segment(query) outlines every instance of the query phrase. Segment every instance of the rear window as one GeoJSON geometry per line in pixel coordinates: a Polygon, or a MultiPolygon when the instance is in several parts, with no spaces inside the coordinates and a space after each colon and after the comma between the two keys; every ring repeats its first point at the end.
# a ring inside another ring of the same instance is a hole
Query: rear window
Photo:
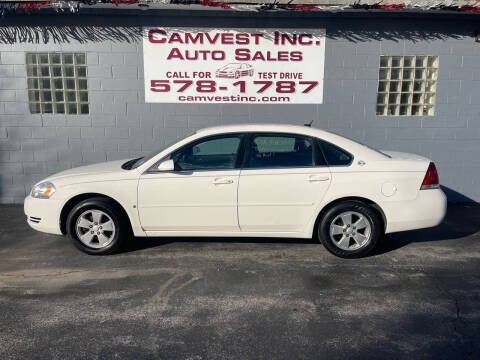
{"type": "Polygon", "coordinates": [[[255,135],[252,140],[248,165],[251,168],[270,168],[293,167],[309,167],[313,166],[313,152],[312,139],[301,135],[279,134],[263,134],[261,135],[255,135]]]}
{"type": "Polygon", "coordinates": [[[325,156],[327,162],[329,166],[345,166],[350,164],[353,160],[353,156],[344,150],[330,143],[324,141],[320,141],[323,152],[325,156]]]}

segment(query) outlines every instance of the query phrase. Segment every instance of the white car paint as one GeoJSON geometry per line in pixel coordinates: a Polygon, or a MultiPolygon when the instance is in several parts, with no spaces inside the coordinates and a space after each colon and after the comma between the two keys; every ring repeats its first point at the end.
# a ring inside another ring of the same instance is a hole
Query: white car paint
{"type": "Polygon", "coordinates": [[[30,195],[26,197],[24,207],[29,225],[36,230],[61,235],[60,215],[67,202],[79,194],[99,194],[110,197],[119,203],[128,215],[135,236],[255,236],[311,238],[317,217],[325,206],[336,200],[348,197],[361,197],[375,203],[384,215],[386,233],[434,226],[440,223],[446,212],[446,197],[440,189],[419,190],[430,160],[417,155],[388,151],[391,158],[356,142],[334,134],[314,128],[288,125],[255,125],[251,124],[214,127],[201,130],[158,153],[136,169],[125,170],[120,167],[126,160],[84,166],[57,173],[43,180],[55,184],[56,192],[48,199],[34,198],[30,195]],[[268,132],[301,134],[325,140],[351,153],[354,157],[353,162],[347,166],[272,169],[244,169],[209,171],[194,171],[186,173],[147,171],[174,150],[194,140],[211,135],[238,132],[268,132]],[[32,217],[42,219],[38,222],[32,221],[32,217]]]}

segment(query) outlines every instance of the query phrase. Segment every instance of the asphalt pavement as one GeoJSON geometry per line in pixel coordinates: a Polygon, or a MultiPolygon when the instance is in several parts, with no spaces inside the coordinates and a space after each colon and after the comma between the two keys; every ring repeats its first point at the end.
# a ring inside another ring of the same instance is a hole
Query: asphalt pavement
{"type": "Polygon", "coordinates": [[[28,227],[21,206],[0,205],[0,359],[37,358],[60,359],[78,358],[167,359],[421,359],[479,359],[480,353],[480,205],[450,205],[446,221],[436,228],[388,235],[375,253],[364,259],[347,260],[334,257],[313,240],[200,238],[132,239],[124,253],[108,256],[89,256],[78,251],[65,238],[36,232],[28,227]]]}

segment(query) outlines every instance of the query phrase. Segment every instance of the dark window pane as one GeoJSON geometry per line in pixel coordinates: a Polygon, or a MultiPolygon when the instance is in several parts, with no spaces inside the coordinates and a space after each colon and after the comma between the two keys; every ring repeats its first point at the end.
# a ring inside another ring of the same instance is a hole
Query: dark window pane
{"type": "Polygon", "coordinates": [[[38,103],[30,103],[30,112],[33,113],[40,113],[40,104],[38,103]]]}
{"type": "Polygon", "coordinates": [[[385,106],[377,106],[376,111],[376,115],[385,115],[385,106]]]}
{"type": "Polygon", "coordinates": [[[413,65],[413,57],[405,57],[404,60],[404,66],[405,68],[412,67],[413,65]]]}
{"type": "Polygon", "coordinates": [[[400,57],[393,57],[392,60],[392,62],[391,66],[394,67],[399,67],[401,66],[401,62],[402,58],[400,57]]]}
{"type": "Polygon", "coordinates": [[[88,92],[84,91],[80,91],[82,92],[79,92],[79,101],[82,102],[88,102],[88,92]]]}
{"type": "Polygon", "coordinates": [[[63,91],[56,91],[55,94],[55,101],[60,102],[64,101],[64,96],[63,91]]]}
{"type": "Polygon", "coordinates": [[[399,82],[397,81],[393,81],[391,82],[390,83],[390,92],[394,92],[399,91],[399,82]]]}
{"type": "Polygon", "coordinates": [[[380,80],[384,80],[388,79],[388,70],[386,69],[380,69],[379,72],[379,78],[380,80]]]}
{"type": "Polygon", "coordinates": [[[379,92],[383,92],[386,91],[387,87],[387,82],[385,81],[380,81],[379,83],[378,90],[379,92]]]}
{"type": "Polygon", "coordinates": [[[327,142],[322,141],[322,147],[324,154],[329,166],[348,165],[351,163],[352,159],[351,155],[347,153],[347,152],[336,146],[327,142]]]}
{"type": "Polygon", "coordinates": [[[78,89],[83,90],[87,90],[87,80],[80,80],[76,81],[78,82],[78,89]]]}
{"type": "Polygon", "coordinates": [[[80,53],[76,53],[78,54],[75,54],[76,64],[84,64],[86,63],[85,54],[80,53]]]}
{"type": "Polygon", "coordinates": [[[69,114],[77,114],[77,104],[73,103],[71,103],[67,104],[68,115],[69,114]]]}
{"type": "Polygon", "coordinates": [[[87,73],[86,75],[86,67],[81,66],[83,67],[78,67],[76,68],[77,72],[77,76],[80,77],[86,77],[87,73]]]}
{"type": "Polygon", "coordinates": [[[51,63],[54,64],[60,64],[61,62],[61,58],[60,54],[56,53],[52,54],[51,55],[51,63]]]}
{"type": "Polygon", "coordinates": [[[412,83],[407,81],[406,83],[405,80],[402,84],[402,91],[405,92],[410,91],[412,83]]]}
{"type": "Polygon", "coordinates": [[[50,76],[49,66],[41,66],[41,76],[46,76],[46,77],[50,76]]]}
{"type": "Polygon", "coordinates": [[[400,115],[408,115],[408,106],[400,106],[400,115]]]}
{"type": "Polygon", "coordinates": [[[55,89],[63,89],[63,83],[62,79],[55,79],[54,81],[54,85],[55,89]]]}
{"type": "Polygon", "coordinates": [[[189,170],[212,169],[231,169],[235,168],[241,137],[239,136],[233,136],[229,137],[223,137],[206,140],[192,145],[188,145],[174,153],[172,156],[177,170],[189,170]]]}
{"type": "Polygon", "coordinates": [[[37,65],[31,65],[27,66],[27,76],[38,76],[38,69],[37,65]]]}
{"type": "Polygon", "coordinates": [[[62,76],[61,66],[52,66],[52,72],[54,77],[58,77],[62,76]]]}
{"type": "Polygon", "coordinates": [[[40,83],[41,84],[41,88],[44,89],[50,89],[51,85],[50,79],[42,79],[40,83]]]}
{"type": "Polygon", "coordinates": [[[72,66],[65,66],[64,68],[65,76],[68,77],[74,77],[74,67],[72,66]]]}
{"type": "Polygon", "coordinates": [[[252,145],[250,150],[249,167],[254,168],[267,168],[290,167],[308,167],[313,165],[313,148],[311,139],[306,137],[293,135],[283,135],[260,135],[253,138],[252,145]]]}
{"type": "Polygon", "coordinates": [[[416,58],[416,62],[415,66],[417,67],[421,67],[425,66],[425,57],[421,56],[417,56],[416,58]]]}
{"type": "Polygon", "coordinates": [[[42,99],[40,99],[44,102],[51,102],[52,100],[51,92],[49,91],[42,91],[41,94],[42,99]]]}
{"type": "Polygon", "coordinates": [[[71,102],[75,102],[76,100],[76,95],[74,91],[69,91],[67,92],[66,93],[66,97],[67,101],[71,102]]]}
{"type": "Polygon", "coordinates": [[[51,103],[46,103],[42,104],[42,113],[53,113],[53,108],[51,103]]]}
{"type": "Polygon", "coordinates": [[[73,64],[73,54],[63,54],[63,63],[66,64],[73,64]]]}
{"type": "Polygon", "coordinates": [[[89,112],[89,105],[87,104],[82,104],[78,105],[80,106],[80,113],[83,114],[88,114],[89,112]]]}
{"type": "Polygon", "coordinates": [[[400,70],[398,69],[393,69],[391,70],[391,74],[390,78],[393,79],[400,79],[400,70]]]}
{"type": "Polygon", "coordinates": [[[38,79],[34,78],[30,78],[32,79],[28,79],[28,88],[31,89],[38,89],[39,87],[39,83],[38,79]]]}
{"type": "Polygon", "coordinates": [[[40,96],[39,91],[29,91],[29,101],[36,102],[40,101],[40,96]]]}
{"type": "Polygon", "coordinates": [[[47,64],[49,63],[48,58],[48,54],[44,53],[45,54],[39,54],[39,63],[42,64],[47,64]]]}
{"type": "Polygon", "coordinates": [[[75,81],[72,79],[68,79],[65,81],[66,89],[73,90],[75,89],[75,81]]]}
{"type": "Polygon", "coordinates": [[[57,114],[61,114],[65,113],[65,105],[63,103],[59,103],[55,105],[56,107],[56,112],[57,114]]]}
{"type": "Polygon", "coordinates": [[[36,64],[37,62],[37,55],[35,54],[30,53],[28,54],[27,55],[27,64],[36,64]]]}

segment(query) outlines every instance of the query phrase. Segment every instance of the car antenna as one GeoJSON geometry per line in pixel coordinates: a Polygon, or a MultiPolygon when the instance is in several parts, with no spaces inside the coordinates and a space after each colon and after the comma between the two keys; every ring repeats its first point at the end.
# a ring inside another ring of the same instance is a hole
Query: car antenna
{"type": "Polygon", "coordinates": [[[308,123],[305,123],[304,126],[309,127],[311,127],[312,123],[313,125],[314,120],[312,120],[308,123]]]}

